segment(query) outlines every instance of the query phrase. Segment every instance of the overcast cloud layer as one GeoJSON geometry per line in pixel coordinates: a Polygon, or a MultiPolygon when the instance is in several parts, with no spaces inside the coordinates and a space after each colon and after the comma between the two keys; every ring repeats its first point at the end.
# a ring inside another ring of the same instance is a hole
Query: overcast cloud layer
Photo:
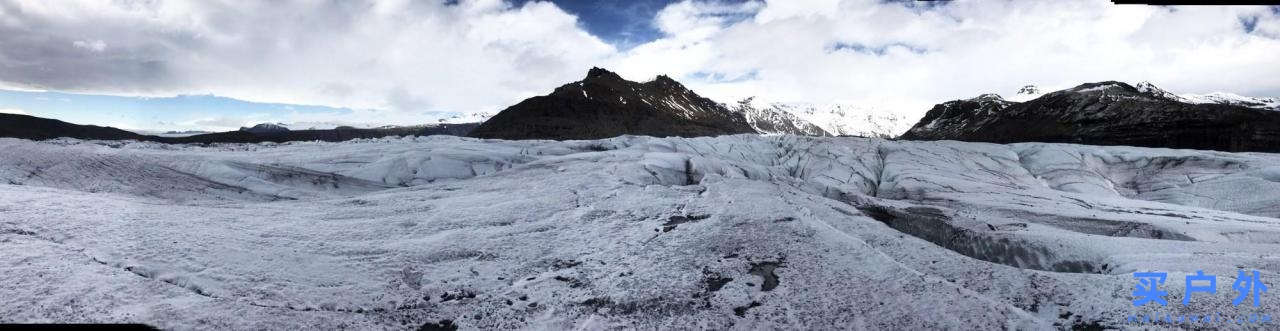
{"type": "Polygon", "coordinates": [[[1180,94],[1226,91],[1249,95],[1280,96],[1280,11],[1273,7],[1184,7],[1114,6],[1108,1],[957,1],[935,7],[906,2],[855,1],[681,2],[668,5],[655,16],[642,18],[663,34],[656,41],[618,43],[591,35],[575,16],[546,1],[515,5],[498,0],[428,1],[34,1],[0,0],[0,87],[125,95],[211,94],[254,101],[356,108],[350,116],[371,117],[398,124],[421,122],[420,113],[494,111],[582,77],[590,66],[605,66],[637,81],[662,73],[670,74],[703,94],[725,102],[751,95],[774,101],[847,102],[864,104],[916,117],[934,103],[989,92],[1008,94],[1027,83],[1055,89],[1101,80],[1148,81],[1180,94]]]}

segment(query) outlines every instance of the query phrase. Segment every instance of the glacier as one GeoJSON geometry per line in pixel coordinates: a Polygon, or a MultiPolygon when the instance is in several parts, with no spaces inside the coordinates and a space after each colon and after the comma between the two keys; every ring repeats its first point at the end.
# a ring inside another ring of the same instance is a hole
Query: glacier
{"type": "MultiPolygon", "coordinates": [[[[0,322],[140,322],[167,329],[408,328],[429,327],[567,329],[641,328],[1058,329],[1126,326],[1126,315],[1209,312],[1231,308],[1231,284],[1238,269],[1261,270],[1264,280],[1273,279],[1280,268],[1280,155],[1108,146],[897,141],[874,138],[734,135],[696,138],[623,137],[581,141],[491,140],[442,136],[256,144],[171,145],[152,142],[0,139],[0,292],[0,322]],[[1134,271],[1168,271],[1169,306],[1133,306],[1134,271]],[[1200,271],[1218,276],[1219,295],[1197,295],[1192,305],[1181,306],[1183,276],[1200,271]]],[[[1274,311],[1280,304],[1266,298],[1255,311],[1274,311]]]]}

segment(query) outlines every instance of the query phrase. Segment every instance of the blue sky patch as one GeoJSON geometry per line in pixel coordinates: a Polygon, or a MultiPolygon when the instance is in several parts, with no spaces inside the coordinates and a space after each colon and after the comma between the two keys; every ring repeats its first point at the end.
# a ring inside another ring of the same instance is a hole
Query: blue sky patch
{"type": "Polygon", "coordinates": [[[352,113],[351,109],[333,107],[252,102],[210,95],[181,95],[173,97],[136,97],[82,94],[46,91],[40,92],[0,90],[0,109],[14,109],[21,110],[32,116],[60,119],[71,119],[80,124],[110,125],[133,129],[176,129],[230,127],[248,124],[240,122],[245,118],[271,118],[286,114],[320,115],[348,115],[352,113]]]}

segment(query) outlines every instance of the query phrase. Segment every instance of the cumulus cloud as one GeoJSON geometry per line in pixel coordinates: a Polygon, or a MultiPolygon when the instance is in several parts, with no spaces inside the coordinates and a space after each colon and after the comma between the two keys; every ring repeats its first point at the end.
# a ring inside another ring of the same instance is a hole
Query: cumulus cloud
{"type": "Polygon", "coordinates": [[[213,94],[255,101],[306,104],[397,111],[401,114],[426,110],[449,111],[491,110],[546,91],[547,86],[576,79],[600,59],[617,52],[614,47],[583,31],[574,17],[548,2],[532,2],[518,6],[499,0],[458,1],[361,0],[345,1],[155,1],[129,0],[105,1],[0,1],[0,86],[19,86],[28,89],[137,95],[213,94]]]}
{"type": "Polygon", "coordinates": [[[780,0],[758,5],[747,3],[737,7],[751,12],[750,19],[724,21],[727,4],[674,3],[654,20],[665,33],[664,38],[629,50],[615,62],[627,77],[648,77],[664,71],[683,78],[696,89],[724,101],[754,95],[779,101],[852,102],[916,117],[934,103],[990,92],[1008,94],[1027,83],[1054,90],[1086,82],[1107,80],[1148,81],[1177,92],[1235,91],[1243,94],[1280,95],[1280,44],[1274,32],[1280,18],[1272,7],[1194,7],[1116,6],[1107,1],[955,1],[940,5],[919,6],[908,2],[814,0],[780,0]],[[1247,31],[1242,19],[1253,23],[1252,31],[1247,31]]]}
{"type": "Polygon", "coordinates": [[[623,50],[587,32],[578,18],[549,2],[511,3],[503,0],[199,1],[116,0],[0,1],[0,87],[136,95],[213,94],[255,101],[351,107],[359,122],[421,123],[424,112],[494,111],[583,76],[588,67],[603,65],[637,81],[668,73],[706,95],[725,102],[752,95],[773,101],[854,102],[916,117],[934,103],[990,92],[1009,94],[1026,83],[1052,90],[1098,80],[1149,81],[1178,93],[1228,91],[1253,95],[1280,95],[1280,12],[1268,7],[1209,7],[1117,6],[1106,0],[1058,1],[953,1],[938,5],[901,1],[857,0],[685,1],[670,4],[646,20],[662,36],[623,50]]]}
{"type": "Polygon", "coordinates": [[[0,113],[5,114],[29,115],[30,114],[21,109],[4,108],[0,108],[0,113]]]}

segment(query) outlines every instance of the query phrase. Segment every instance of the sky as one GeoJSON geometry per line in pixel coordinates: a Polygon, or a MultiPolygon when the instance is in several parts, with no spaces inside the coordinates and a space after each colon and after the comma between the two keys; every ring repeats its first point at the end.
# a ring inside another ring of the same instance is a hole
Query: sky
{"type": "Polygon", "coordinates": [[[988,0],[936,2],[865,0],[681,1],[332,0],[328,1],[0,0],[0,112],[29,114],[80,123],[155,130],[227,130],[263,122],[317,122],[362,125],[430,123],[444,117],[477,112],[494,113],[525,98],[548,93],[557,86],[582,79],[591,66],[607,68],[631,80],[644,81],[665,73],[705,96],[725,103],[751,96],[763,101],[854,104],[915,119],[935,103],[990,93],[1009,95],[1027,83],[1052,91],[1099,80],[1148,81],[1176,93],[1230,92],[1255,96],[1280,96],[1280,7],[1112,5],[1109,0],[1017,1],[988,0]]]}

